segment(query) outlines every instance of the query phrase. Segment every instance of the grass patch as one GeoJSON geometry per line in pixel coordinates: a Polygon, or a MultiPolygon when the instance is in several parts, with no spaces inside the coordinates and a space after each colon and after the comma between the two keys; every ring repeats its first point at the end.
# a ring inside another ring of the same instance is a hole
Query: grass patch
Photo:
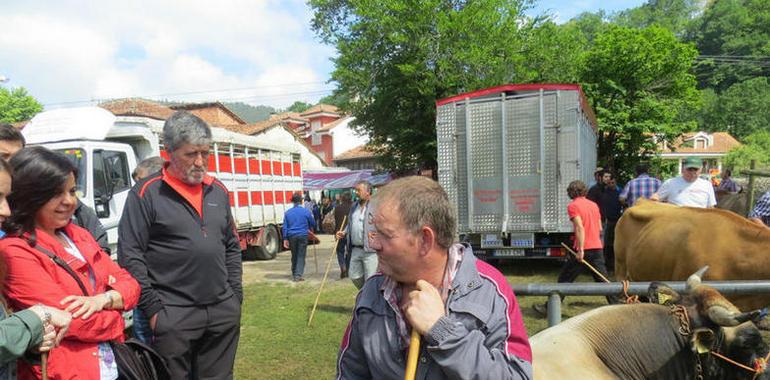
{"type": "MultiPolygon", "coordinates": [[[[336,357],[341,338],[349,320],[357,291],[350,281],[330,281],[325,287],[311,327],[307,327],[307,322],[318,288],[307,283],[293,284],[262,283],[247,285],[244,290],[246,295],[243,310],[240,342],[236,360],[235,379],[324,379],[333,378],[336,372],[336,357]]],[[[527,261],[498,265],[510,283],[555,282],[559,268],[557,263],[527,261]]],[[[546,297],[529,297],[519,296],[518,300],[529,336],[547,327],[547,321],[532,310],[532,304],[545,302],[546,297]]],[[[567,318],[607,303],[603,297],[575,297],[568,298],[563,307],[563,318],[567,318]]],[[[583,275],[578,281],[592,281],[591,277],[583,275]]]]}

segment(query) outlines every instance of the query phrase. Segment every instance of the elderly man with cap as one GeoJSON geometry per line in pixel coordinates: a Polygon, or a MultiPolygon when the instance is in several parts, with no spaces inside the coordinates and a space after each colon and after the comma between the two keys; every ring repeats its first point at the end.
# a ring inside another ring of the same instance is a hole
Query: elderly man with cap
{"type": "Polygon", "coordinates": [[[652,195],[651,199],[670,203],[681,206],[685,206],[701,208],[710,208],[716,206],[716,200],[713,188],[709,181],[699,177],[702,169],[702,162],[700,158],[694,157],[689,157],[684,162],[682,170],[682,175],[668,180],[663,183],[657,193],[652,195]]]}

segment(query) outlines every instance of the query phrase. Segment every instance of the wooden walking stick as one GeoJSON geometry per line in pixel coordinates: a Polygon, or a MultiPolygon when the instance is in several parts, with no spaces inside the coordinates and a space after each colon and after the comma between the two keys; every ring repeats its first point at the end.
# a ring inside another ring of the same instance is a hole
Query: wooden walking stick
{"type": "MultiPolygon", "coordinates": [[[[608,283],[610,283],[610,281],[603,275],[585,260],[580,261],[587,266],[591,271],[597,275],[604,281],[608,283]]],[[[577,253],[564,243],[560,244],[569,252],[576,257],[577,257],[577,253]]]]}
{"type": "MultiPolygon", "coordinates": [[[[310,315],[308,323],[308,327],[311,325],[315,311],[317,307],[320,297],[323,288],[329,272],[332,261],[336,254],[337,248],[341,240],[337,239],[328,261],[324,275],[310,315]]],[[[342,222],[339,232],[341,232],[345,227],[347,215],[345,215],[342,222]]]]}
{"type": "Polygon", "coordinates": [[[415,378],[417,368],[419,352],[420,352],[420,336],[416,329],[413,326],[411,334],[409,350],[407,360],[405,375],[405,380],[414,380],[415,378]]]}
{"type": "Polygon", "coordinates": [[[48,380],[47,367],[48,354],[49,353],[45,352],[41,354],[41,364],[42,380],[48,380]]]}

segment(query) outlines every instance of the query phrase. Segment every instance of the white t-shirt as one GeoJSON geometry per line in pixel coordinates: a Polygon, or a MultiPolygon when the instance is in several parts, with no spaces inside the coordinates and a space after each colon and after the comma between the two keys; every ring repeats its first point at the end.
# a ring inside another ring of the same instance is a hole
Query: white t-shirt
{"type": "Polygon", "coordinates": [[[680,176],[669,179],[663,183],[658,191],[660,201],[664,201],[675,205],[704,208],[713,207],[716,205],[716,201],[714,191],[710,182],[701,178],[696,179],[694,182],[687,182],[680,176]]]}

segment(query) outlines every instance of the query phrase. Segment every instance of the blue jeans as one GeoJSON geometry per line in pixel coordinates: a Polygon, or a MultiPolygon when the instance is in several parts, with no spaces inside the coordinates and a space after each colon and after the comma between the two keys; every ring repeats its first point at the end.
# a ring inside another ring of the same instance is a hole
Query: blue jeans
{"type": "Polygon", "coordinates": [[[336,254],[340,270],[347,269],[349,266],[349,257],[346,257],[345,253],[347,244],[347,239],[346,237],[339,240],[337,244],[336,254]]]}
{"type": "Polygon", "coordinates": [[[308,236],[304,235],[288,236],[289,245],[291,252],[291,265],[292,275],[294,279],[302,277],[304,273],[305,259],[307,250],[308,236]]]}
{"type": "Polygon", "coordinates": [[[150,345],[152,343],[153,333],[150,327],[149,323],[149,319],[145,317],[144,313],[137,307],[133,309],[133,323],[132,328],[134,336],[143,343],[150,345]]]}

